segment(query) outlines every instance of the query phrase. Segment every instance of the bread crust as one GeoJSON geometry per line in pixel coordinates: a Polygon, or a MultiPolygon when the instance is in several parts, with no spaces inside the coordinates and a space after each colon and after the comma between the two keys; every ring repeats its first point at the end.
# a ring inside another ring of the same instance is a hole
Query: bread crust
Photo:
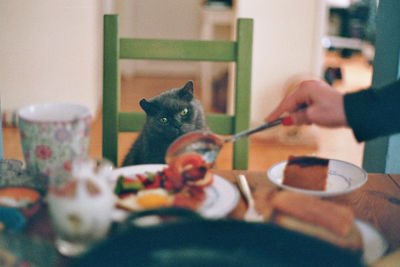
{"type": "Polygon", "coordinates": [[[274,209],[274,213],[271,221],[280,226],[312,236],[329,242],[335,245],[357,251],[362,251],[362,238],[358,228],[354,223],[354,213],[351,208],[328,201],[319,199],[314,197],[284,190],[274,194],[271,200],[272,205],[274,209]]]}
{"type": "Polygon", "coordinates": [[[323,227],[305,222],[294,217],[286,215],[279,212],[274,214],[273,221],[277,224],[285,228],[315,237],[331,243],[335,245],[340,247],[349,249],[353,251],[362,251],[362,238],[359,230],[357,226],[353,225],[349,234],[345,236],[341,236],[334,233],[335,232],[330,231],[323,227]]]}
{"type": "Polygon", "coordinates": [[[348,207],[331,202],[322,200],[317,198],[302,194],[286,191],[281,191],[273,196],[272,203],[275,209],[284,213],[295,217],[299,219],[325,228],[341,236],[346,236],[351,232],[354,222],[354,212],[348,207]]]}

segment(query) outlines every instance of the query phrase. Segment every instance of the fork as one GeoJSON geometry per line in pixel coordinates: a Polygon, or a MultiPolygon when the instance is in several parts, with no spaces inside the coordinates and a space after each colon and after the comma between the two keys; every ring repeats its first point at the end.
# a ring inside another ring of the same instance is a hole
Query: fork
{"type": "Polygon", "coordinates": [[[239,174],[236,178],[239,188],[242,193],[248,204],[248,208],[244,216],[244,221],[259,222],[264,221],[263,215],[262,215],[256,210],[254,200],[251,193],[248,183],[245,176],[241,174],[239,174]]]}

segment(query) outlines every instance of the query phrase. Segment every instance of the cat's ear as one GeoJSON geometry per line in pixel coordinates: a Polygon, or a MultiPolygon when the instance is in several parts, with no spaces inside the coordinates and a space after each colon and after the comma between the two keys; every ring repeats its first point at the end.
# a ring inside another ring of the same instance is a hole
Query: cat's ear
{"type": "Polygon", "coordinates": [[[152,115],[150,114],[155,114],[157,109],[156,108],[153,103],[152,103],[148,101],[144,98],[139,102],[139,103],[142,108],[147,114],[152,115]]]}
{"type": "Polygon", "coordinates": [[[178,94],[181,98],[186,100],[187,101],[191,101],[193,98],[193,83],[192,81],[188,81],[184,87],[180,89],[178,94]]]}

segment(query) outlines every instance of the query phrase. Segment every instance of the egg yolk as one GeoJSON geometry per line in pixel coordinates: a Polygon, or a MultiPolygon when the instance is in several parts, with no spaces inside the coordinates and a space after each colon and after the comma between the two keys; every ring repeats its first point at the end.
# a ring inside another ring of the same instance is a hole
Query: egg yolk
{"type": "Polygon", "coordinates": [[[152,208],[165,207],[170,205],[170,199],[166,196],[161,195],[157,194],[148,194],[138,197],[137,202],[137,204],[144,208],[148,208],[146,209],[152,208]]]}

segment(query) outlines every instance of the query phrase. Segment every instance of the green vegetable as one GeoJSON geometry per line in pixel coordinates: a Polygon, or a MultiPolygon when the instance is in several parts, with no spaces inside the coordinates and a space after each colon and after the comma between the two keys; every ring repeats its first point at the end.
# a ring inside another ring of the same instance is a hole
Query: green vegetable
{"type": "Polygon", "coordinates": [[[147,179],[150,183],[153,183],[154,182],[155,174],[151,172],[145,172],[147,179]]]}
{"type": "Polygon", "coordinates": [[[119,176],[114,190],[114,193],[117,195],[121,194],[121,193],[123,189],[123,184],[124,178],[121,174],[121,176],[119,176]]]}
{"type": "Polygon", "coordinates": [[[141,181],[137,180],[132,180],[128,178],[128,179],[127,179],[123,175],[119,176],[115,187],[114,192],[116,195],[120,195],[124,193],[129,193],[133,192],[135,193],[142,189],[144,189],[144,186],[141,181]]]}
{"type": "Polygon", "coordinates": [[[123,192],[136,192],[142,189],[144,189],[144,185],[138,180],[136,180],[132,182],[123,183],[123,192]]]}

